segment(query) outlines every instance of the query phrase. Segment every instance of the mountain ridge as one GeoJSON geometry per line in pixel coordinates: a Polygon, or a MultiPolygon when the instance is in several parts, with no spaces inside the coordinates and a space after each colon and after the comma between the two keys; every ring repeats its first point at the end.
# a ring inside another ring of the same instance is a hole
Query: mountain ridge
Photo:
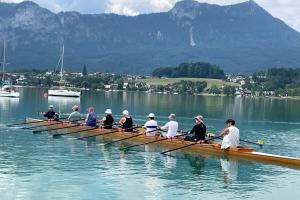
{"type": "Polygon", "coordinates": [[[66,70],[80,70],[85,63],[91,71],[99,71],[148,74],[156,67],[177,65],[182,62],[195,61],[209,62],[219,65],[228,72],[236,72],[254,71],[268,67],[281,66],[299,66],[300,60],[300,33],[288,26],[282,21],[272,16],[252,0],[237,4],[224,6],[213,4],[202,3],[192,0],[178,1],[172,9],[166,12],[139,15],[134,17],[111,14],[82,14],[76,11],[60,12],[56,14],[44,8],[33,2],[28,1],[17,4],[0,3],[0,45],[3,40],[8,40],[9,48],[9,57],[11,61],[11,68],[44,68],[53,69],[56,65],[59,55],[59,50],[64,42],[66,49],[66,70]]]}

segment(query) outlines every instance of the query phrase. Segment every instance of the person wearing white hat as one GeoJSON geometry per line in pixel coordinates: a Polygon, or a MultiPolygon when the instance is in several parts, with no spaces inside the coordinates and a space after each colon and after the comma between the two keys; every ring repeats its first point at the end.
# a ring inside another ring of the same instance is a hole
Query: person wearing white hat
{"type": "Polygon", "coordinates": [[[110,109],[106,109],[105,112],[105,116],[102,120],[102,122],[104,126],[105,129],[112,129],[114,123],[114,119],[112,115],[112,110],[110,109]]]}
{"type": "Polygon", "coordinates": [[[193,128],[189,133],[190,134],[192,134],[192,136],[188,136],[184,139],[187,141],[199,142],[201,143],[205,142],[206,132],[206,127],[203,121],[205,121],[204,120],[203,116],[199,115],[195,117],[194,117],[196,124],[193,128]]]}
{"type": "Polygon", "coordinates": [[[77,123],[75,124],[80,123],[81,118],[81,114],[79,112],[79,107],[78,105],[74,105],[72,108],[73,112],[69,115],[68,120],[70,122],[77,123]]]}
{"type": "Polygon", "coordinates": [[[54,110],[54,106],[53,105],[49,105],[48,110],[47,112],[42,113],[44,117],[45,117],[50,120],[51,120],[55,119],[56,113],[54,110]]]}
{"type": "Polygon", "coordinates": [[[123,116],[119,122],[122,126],[122,129],[126,132],[133,132],[133,120],[131,116],[130,116],[128,111],[126,110],[125,110],[122,112],[123,116]]]}
{"type": "Polygon", "coordinates": [[[163,134],[163,136],[168,138],[172,138],[177,134],[178,128],[178,122],[176,120],[176,115],[174,114],[170,114],[168,118],[169,118],[170,121],[167,123],[162,127],[159,129],[166,130],[167,130],[167,133],[165,134],[163,134]]]}
{"type": "Polygon", "coordinates": [[[154,135],[158,132],[156,131],[158,127],[157,121],[155,119],[155,114],[151,113],[148,116],[149,120],[145,123],[144,128],[146,128],[146,136],[156,136],[154,135]]]}

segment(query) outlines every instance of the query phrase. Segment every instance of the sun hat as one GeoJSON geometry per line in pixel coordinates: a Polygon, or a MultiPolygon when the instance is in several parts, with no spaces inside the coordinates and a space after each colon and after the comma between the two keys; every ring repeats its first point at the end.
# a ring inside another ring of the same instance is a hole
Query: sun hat
{"type": "Polygon", "coordinates": [[[72,110],[78,110],[79,108],[79,106],[77,105],[73,105],[72,110]]]}
{"type": "Polygon", "coordinates": [[[110,109],[106,109],[105,114],[112,114],[112,110],[110,109]]]}
{"type": "Polygon", "coordinates": [[[196,120],[202,123],[203,123],[204,118],[203,117],[202,115],[199,115],[193,118],[197,119],[196,120]]]}
{"type": "Polygon", "coordinates": [[[175,120],[176,119],[176,115],[172,113],[173,114],[170,114],[168,118],[171,120],[175,120]]]}
{"type": "Polygon", "coordinates": [[[121,113],[124,115],[129,115],[129,112],[126,110],[125,110],[121,113]]]}
{"type": "Polygon", "coordinates": [[[151,113],[147,116],[150,118],[154,118],[155,116],[155,114],[153,113],[151,113]]]}

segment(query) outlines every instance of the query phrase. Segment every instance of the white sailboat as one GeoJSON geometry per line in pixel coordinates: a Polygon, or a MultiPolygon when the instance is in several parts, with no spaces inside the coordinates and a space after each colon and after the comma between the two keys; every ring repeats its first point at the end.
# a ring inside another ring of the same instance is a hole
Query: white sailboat
{"type": "Polygon", "coordinates": [[[48,91],[48,96],[65,97],[72,97],[79,98],[81,95],[81,91],[77,91],[71,90],[62,85],[64,84],[63,75],[64,55],[64,45],[62,48],[62,53],[59,61],[60,67],[60,84],[61,86],[57,88],[50,88],[48,91]]]}
{"type": "Polygon", "coordinates": [[[6,81],[5,78],[5,69],[7,64],[8,64],[6,60],[6,43],[4,42],[3,48],[2,59],[1,63],[0,63],[2,67],[2,78],[0,92],[0,97],[6,97],[15,98],[19,98],[20,95],[19,92],[17,92],[15,87],[12,86],[10,81],[6,81]]]}

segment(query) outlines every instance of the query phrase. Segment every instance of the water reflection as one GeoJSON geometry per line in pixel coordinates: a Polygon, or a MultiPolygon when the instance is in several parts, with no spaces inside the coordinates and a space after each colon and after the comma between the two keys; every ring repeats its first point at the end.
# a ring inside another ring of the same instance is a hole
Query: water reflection
{"type": "Polygon", "coordinates": [[[54,105],[54,108],[56,108],[58,112],[67,111],[71,112],[71,107],[76,104],[76,105],[80,105],[80,98],[73,98],[59,97],[49,96],[48,99],[48,104],[50,105],[54,105]]]}
{"type": "Polygon", "coordinates": [[[221,158],[220,161],[221,166],[223,174],[224,182],[226,184],[230,184],[236,180],[238,175],[238,161],[237,159],[227,158],[221,158]]]}

